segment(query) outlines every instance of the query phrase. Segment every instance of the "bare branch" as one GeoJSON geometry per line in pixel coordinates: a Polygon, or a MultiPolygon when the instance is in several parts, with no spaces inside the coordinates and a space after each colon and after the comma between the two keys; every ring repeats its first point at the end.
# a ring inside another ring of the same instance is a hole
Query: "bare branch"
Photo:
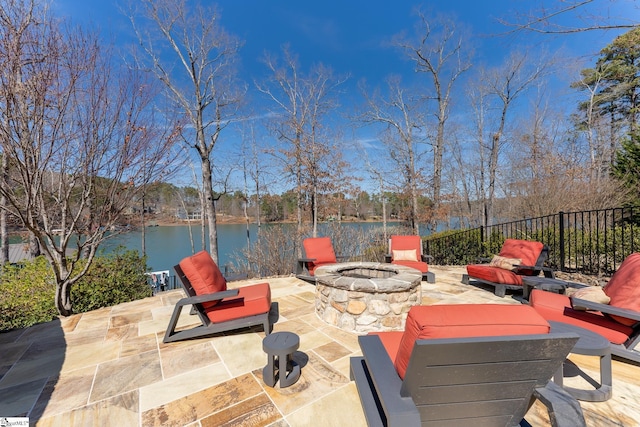
{"type": "Polygon", "coordinates": [[[562,0],[555,3],[555,7],[550,9],[543,6],[537,11],[521,16],[520,22],[516,22],[506,19],[497,19],[501,24],[512,28],[507,34],[523,31],[527,31],[544,34],[570,34],[591,31],[599,31],[617,29],[630,29],[638,26],[637,21],[625,16],[613,17],[609,12],[599,15],[589,11],[588,5],[595,4],[594,0],[562,0]],[[566,17],[574,18],[583,22],[583,26],[571,26],[557,22],[566,17]]]}

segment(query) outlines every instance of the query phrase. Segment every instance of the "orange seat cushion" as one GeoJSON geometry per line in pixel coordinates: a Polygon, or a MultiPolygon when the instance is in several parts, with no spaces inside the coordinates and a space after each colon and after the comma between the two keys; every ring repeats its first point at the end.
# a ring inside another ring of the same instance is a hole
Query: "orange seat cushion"
{"type": "Polygon", "coordinates": [[[530,295],[529,304],[540,314],[547,320],[566,323],[585,328],[601,335],[608,339],[611,343],[618,344],[623,344],[634,331],[631,327],[621,324],[596,311],[584,311],[572,309],[570,298],[564,295],[534,289],[530,295]]]}
{"type": "Polygon", "coordinates": [[[313,274],[316,268],[322,265],[331,264],[335,264],[337,260],[330,237],[320,237],[318,238],[308,238],[303,240],[303,246],[305,250],[306,258],[314,259],[314,261],[308,263],[308,269],[311,274],[313,274]]]}
{"type": "MultiPolygon", "coordinates": [[[[631,253],[623,262],[604,288],[604,292],[611,298],[609,305],[630,310],[636,312],[640,312],[640,253],[631,253]]],[[[623,317],[611,315],[611,318],[625,325],[633,326],[637,321],[623,317]]]]}
{"type": "Polygon", "coordinates": [[[514,285],[522,285],[522,277],[512,271],[484,264],[473,264],[471,265],[467,265],[467,272],[470,277],[495,283],[514,285]]]}
{"type": "MultiPolygon", "coordinates": [[[[191,256],[185,258],[179,263],[180,267],[192,286],[197,295],[204,295],[227,290],[227,285],[226,280],[208,252],[203,250],[191,256]]],[[[204,308],[212,307],[218,303],[218,301],[213,301],[202,304],[204,308]]]]}
{"type": "Polygon", "coordinates": [[[414,344],[417,339],[455,338],[535,334],[544,334],[549,332],[550,327],[546,320],[531,307],[524,305],[483,304],[461,304],[453,305],[415,306],[409,311],[404,332],[397,351],[394,364],[400,377],[404,378],[414,344]]]}
{"type": "Polygon", "coordinates": [[[208,318],[215,323],[227,321],[270,312],[271,302],[271,298],[270,287],[268,283],[258,283],[260,284],[249,285],[238,288],[240,293],[237,296],[223,299],[216,305],[205,310],[208,318]]]}
{"type": "Polygon", "coordinates": [[[392,264],[400,265],[416,269],[424,273],[428,272],[428,266],[426,262],[418,261],[392,261],[392,264]]]}

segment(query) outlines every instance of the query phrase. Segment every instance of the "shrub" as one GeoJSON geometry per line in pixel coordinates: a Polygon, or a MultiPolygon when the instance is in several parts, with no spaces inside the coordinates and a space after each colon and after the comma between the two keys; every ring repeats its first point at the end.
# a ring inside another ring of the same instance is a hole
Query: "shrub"
{"type": "Polygon", "coordinates": [[[440,265],[463,265],[476,262],[477,258],[486,254],[497,252],[483,243],[479,229],[461,231],[457,230],[444,231],[431,235],[424,240],[425,249],[427,254],[434,257],[433,264],[440,265]]]}
{"type": "MultiPolygon", "coordinates": [[[[152,292],[146,278],[146,258],[139,255],[137,251],[127,250],[120,246],[113,253],[96,256],[87,274],[72,286],[71,292],[74,312],[79,313],[151,296],[152,292]]],[[[44,256],[16,265],[7,264],[0,268],[0,331],[26,327],[55,319],[58,314],[55,304],[55,280],[53,272],[44,256]]]]}
{"type": "Polygon", "coordinates": [[[26,327],[55,319],[58,313],[54,303],[55,293],[55,280],[54,275],[45,257],[41,256],[33,260],[16,265],[7,264],[0,267],[0,330],[7,330],[26,327]]]}
{"type": "Polygon", "coordinates": [[[272,224],[261,228],[257,241],[253,243],[251,247],[242,249],[239,253],[235,253],[233,257],[237,264],[237,271],[250,277],[265,277],[290,274],[293,270],[296,258],[295,253],[295,245],[291,244],[292,225],[287,224],[272,224]]]}
{"type": "Polygon", "coordinates": [[[74,312],[79,313],[110,306],[151,296],[152,291],[147,281],[146,270],[146,257],[141,257],[136,250],[125,250],[123,246],[116,248],[112,253],[96,256],[89,270],[72,288],[71,293],[74,312]]]}

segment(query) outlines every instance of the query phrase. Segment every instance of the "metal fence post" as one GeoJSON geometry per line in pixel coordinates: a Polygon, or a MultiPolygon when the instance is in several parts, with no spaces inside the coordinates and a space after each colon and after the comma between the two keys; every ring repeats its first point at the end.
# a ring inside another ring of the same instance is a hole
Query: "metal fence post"
{"type": "Polygon", "coordinates": [[[564,213],[565,212],[561,211],[558,213],[559,217],[559,259],[559,267],[560,271],[565,271],[565,255],[564,222],[564,213]]]}

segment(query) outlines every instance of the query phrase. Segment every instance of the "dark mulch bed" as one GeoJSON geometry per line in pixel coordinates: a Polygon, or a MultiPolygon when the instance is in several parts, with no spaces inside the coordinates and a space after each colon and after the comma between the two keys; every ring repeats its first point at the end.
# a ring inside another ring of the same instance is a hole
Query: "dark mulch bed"
{"type": "Polygon", "coordinates": [[[558,279],[574,282],[582,283],[594,286],[596,285],[603,286],[609,281],[610,277],[585,275],[586,274],[579,273],[555,272],[555,277],[558,279]]]}

